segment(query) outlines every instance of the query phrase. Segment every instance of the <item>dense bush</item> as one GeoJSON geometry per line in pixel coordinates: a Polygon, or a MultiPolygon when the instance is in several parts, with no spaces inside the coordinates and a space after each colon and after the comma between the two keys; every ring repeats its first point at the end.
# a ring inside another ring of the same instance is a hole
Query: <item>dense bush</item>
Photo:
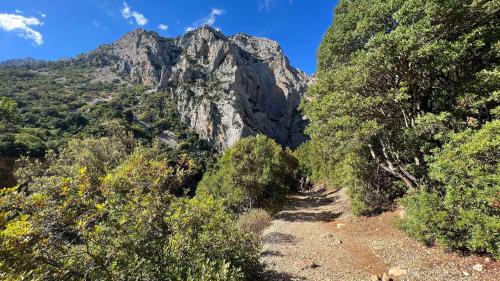
{"type": "Polygon", "coordinates": [[[467,128],[478,129],[485,123],[495,118],[492,111],[499,103],[499,75],[498,62],[500,51],[497,20],[500,12],[492,0],[479,1],[398,0],[393,1],[375,0],[349,1],[340,1],[335,11],[334,22],[325,35],[318,53],[317,81],[310,88],[302,107],[310,122],[307,132],[311,135],[311,142],[301,148],[300,159],[305,170],[309,170],[315,180],[326,180],[334,185],[348,187],[357,213],[365,214],[381,211],[391,206],[393,200],[407,191],[417,190],[430,184],[428,156],[433,149],[441,147],[450,132],[457,132],[467,128]]]}
{"type": "Polygon", "coordinates": [[[129,134],[115,134],[109,137],[71,141],[59,154],[49,153],[44,163],[25,159],[18,173],[21,186],[0,191],[0,279],[5,280],[237,280],[254,278],[258,261],[258,245],[253,235],[240,231],[232,215],[225,212],[223,203],[208,196],[202,199],[177,197],[172,194],[182,188],[192,171],[193,163],[187,160],[172,161],[164,158],[164,153],[156,147],[140,147],[129,134]]]}
{"type": "Polygon", "coordinates": [[[285,200],[285,196],[295,184],[298,167],[297,161],[293,155],[272,140],[262,135],[241,139],[232,147],[225,151],[212,171],[207,172],[198,186],[197,195],[202,197],[209,195],[224,200],[227,207],[233,211],[240,212],[253,208],[262,208],[273,211],[279,210],[285,200]]]}
{"type": "Polygon", "coordinates": [[[435,242],[449,247],[468,251],[489,252],[499,259],[500,251],[498,243],[500,239],[500,121],[496,120],[486,124],[482,129],[477,131],[469,130],[453,135],[450,142],[436,152],[430,159],[430,176],[434,183],[428,190],[421,190],[404,198],[403,203],[407,210],[405,219],[400,222],[401,226],[411,234],[429,245],[435,242]]]}
{"type": "Polygon", "coordinates": [[[268,212],[262,209],[253,209],[246,213],[241,214],[238,219],[238,228],[247,233],[252,233],[256,235],[261,235],[265,228],[267,228],[271,223],[272,218],[268,212]]]}
{"type": "Polygon", "coordinates": [[[13,120],[15,115],[15,103],[13,99],[1,96],[0,97],[0,121],[3,122],[0,124],[1,128],[2,128],[4,124],[2,124],[13,120]]]}

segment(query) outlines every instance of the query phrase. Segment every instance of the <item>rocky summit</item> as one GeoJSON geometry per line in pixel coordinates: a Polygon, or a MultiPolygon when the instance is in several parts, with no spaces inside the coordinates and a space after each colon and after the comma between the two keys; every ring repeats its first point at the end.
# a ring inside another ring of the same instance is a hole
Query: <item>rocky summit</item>
{"type": "Polygon", "coordinates": [[[287,146],[296,147],[306,139],[303,130],[305,121],[298,109],[301,99],[307,88],[309,77],[301,71],[291,66],[278,43],[272,40],[241,34],[226,36],[219,31],[208,26],[203,26],[176,38],[163,38],[156,33],[139,29],[131,32],[112,44],[102,46],[91,52],[79,56],[75,61],[111,71],[133,82],[150,86],[156,91],[169,91],[177,102],[177,108],[182,121],[190,126],[201,138],[207,140],[214,148],[223,149],[231,146],[239,139],[248,135],[264,134],[287,146]]]}

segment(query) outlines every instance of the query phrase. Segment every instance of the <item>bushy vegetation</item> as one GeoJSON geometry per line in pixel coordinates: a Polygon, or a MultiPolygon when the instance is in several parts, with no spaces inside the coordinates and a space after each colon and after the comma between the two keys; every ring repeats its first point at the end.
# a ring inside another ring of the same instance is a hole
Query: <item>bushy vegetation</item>
{"type": "Polygon", "coordinates": [[[268,212],[262,209],[253,209],[248,212],[241,214],[238,219],[238,227],[243,231],[247,233],[252,233],[256,235],[261,235],[262,233],[271,223],[272,218],[268,212]]]}
{"type": "Polygon", "coordinates": [[[233,216],[225,211],[222,202],[209,196],[191,199],[173,195],[182,190],[193,171],[193,162],[182,157],[171,161],[157,145],[151,147],[138,145],[132,135],[119,131],[96,139],[71,140],[57,155],[50,151],[44,162],[24,158],[18,174],[20,186],[0,190],[0,279],[5,280],[232,280],[253,279],[258,263],[258,245],[254,235],[240,231],[233,216]]]}
{"type": "Polygon", "coordinates": [[[13,120],[15,116],[15,104],[14,100],[9,98],[0,96],[0,121],[2,121],[2,126],[4,125],[3,123],[6,123],[13,120]]]}
{"type": "Polygon", "coordinates": [[[101,124],[110,121],[116,121],[134,133],[135,137],[149,143],[163,132],[167,130],[174,133],[183,145],[182,150],[186,152],[196,149],[208,150],[206,145],[182,123],[178,115],[175,99],[169,89],[155,93],[143,85],[133,85],[122,79],[104,80],[100,81],[96,78],[95,69],[84,65],[57,62],[35,67],[0,67],[0,98],[14,101],[17,105],[16,112],[17,122],[8,128],[0,128],[0,155],[18,156],[28,154],[32,156],[43,157],[47,150],[57,150],[70,139],[75,137],[100,136],[106,134],[101,124]]]}
{"type": "Polygon", "coordinates": [[[283,148],[274,141],[262,135],[254,137],[248,137],[240,140],[232,147],[226,150],[217,163],[215,168],[205,174],[197,189],[197,195],[203,197],[209,195],[223,200],[228,209],[238,213],[254,208],[263,208],[272,212],[277,210],[284,204],[286,194],[293,188],[296,183],[298,164],[296,159],[291,152],[283,148]]]}
{"type": "Polygon", "coordinates": [[[400,222],[400,226],[412,235],[429,244],[437,243],[450,247],[468,251],[487,252],[493,254],[496,258],[500,258],[500,251],[498,243],[500,238],[500,119],[485,124],[479,131],[468,130],[451,136],[450,142],[436,152],[430,159],[430,178],[434,181],[431,188],[424,188],[404,198],[404,204],[407,209],[407,217],[400,222]]]}
{"type": "Polygon", "coordinates": [[[447,1],[427,0],[372,0],[352,1],[344,0],[336,7],[334,22],[326,34],[318,53],[317,82],[309,89],[308,97],[301,107],[311,122],[307,130],[312,139],[297,150],[303,169],[309,171],[315,180],[327,180],[331,185],[348,188],[355,212],[359,214],[372,214],[390,208],[396,198],[412,193],[402,201],[407,208],[408,218],[405,229],[426,241],[438,240],[449,247],[498,254],[498,206],[498,148],[493,143],[499,140],[494,136],[500,97],[500,75],[499,10],[495,0],[451,0],[447,1]]]}
{"type": "Polygon", "coordinates": [[[132,85],[122,79],[98,81],[91,67],[70,63],[58,62],[37,66],[0,68],[0,80],[5,81],[0,87],[0,155],[20,157],[16,174],[18,186],[0,189],[0,280],[255,280],[260,278],[259,249],[259,235],[272,219],[266,211],[251,209],[260,207],[275,211],[283,204],[286,194],[295,183],[298,163],[291,153],[264,136],[252,137],[241,141],[224,155],[213,171],[207,174],[198,196],[192,198],[197,181],[215,157],[213,151],[181,122],[173,89],[168,88],[158,93],[140,85],[132,85]],[[179,143],[175,149],[155,137],[174,134],[179,143]]]}

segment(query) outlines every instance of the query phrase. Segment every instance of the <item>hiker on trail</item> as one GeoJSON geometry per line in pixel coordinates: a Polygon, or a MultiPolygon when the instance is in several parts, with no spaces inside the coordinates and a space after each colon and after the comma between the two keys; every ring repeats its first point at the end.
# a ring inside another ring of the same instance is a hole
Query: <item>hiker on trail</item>
{"type": "Polygon", "coordinates": [[[299,186],[298,190],[299,192],[303,192],[304,190],[304,181],[305,183],[304,177],[301,177],[299,182],[299,186]]]}
{"type": "Polygon", "coordinates": [[[299,182],[299,192],[304,193],[309,192],[311,189],[312,185],[309,177],[301,177],[301,178],[299,182]]]}

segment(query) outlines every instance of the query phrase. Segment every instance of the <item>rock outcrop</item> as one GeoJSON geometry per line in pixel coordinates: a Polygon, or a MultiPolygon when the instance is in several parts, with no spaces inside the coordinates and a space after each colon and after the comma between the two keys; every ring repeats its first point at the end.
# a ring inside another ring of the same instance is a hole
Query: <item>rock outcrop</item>
{"type": "Polygon", "coordinates": [[[303,133],[304,121],[297,107],[306,90],[309,79],[307,75],[292,67],[278,44],[271,40],[240,34],[228,37],[207,25],[175,38],[163,38],[156,33],[139,29],[129,33],[118,41],[108,45],[104,45],[93,51],[78,57],[76,61],[100,67],[110,67],[113,71],[134,82],[150,86],[157,91],[166,91],[172,94],[176,101],[181,120],[187,124],[203,138],[219,150],[229,147],[242,137],[261,133],[275,139],[278,143],[288,146],[295,147],[306,139],[303,133]]]}

